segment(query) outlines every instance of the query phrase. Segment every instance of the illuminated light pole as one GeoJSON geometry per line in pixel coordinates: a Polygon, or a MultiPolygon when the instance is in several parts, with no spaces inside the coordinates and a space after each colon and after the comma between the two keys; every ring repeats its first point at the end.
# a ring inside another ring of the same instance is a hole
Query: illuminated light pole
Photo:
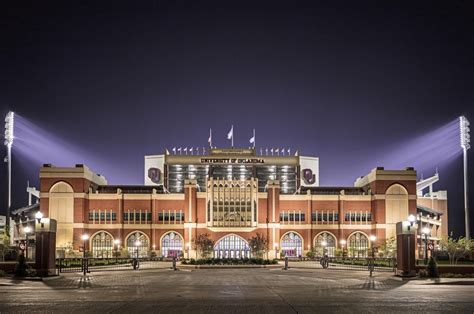
{"type": "Polygon", "coordinates": [[[370,277],[372,277],[372,273],[374,269],[375,263],[375,243],[376,239],[377,239],[375,235],[370,235],[371,247],[371,262],[369,266],[370,273],[370,277]]]}
{"type": "Polygon", "coordinates": [[[7,206],[6,229],[6,233],[10,236],[10,227],[11,205],[11,151],[13,143],[14,137],[14,112],[9,111],[5,118],[5,131],[4,135],[5,139],[4,144],[7,148],[7,156],[5,161],[8,163],[8,200],[7,206]]]}
{"type": "Polygon", "coordinates": [[[466,239],[470,240],[470,226],[469,213],[468,190],[468,167],[467,150],[470,149],[470,131],[469,127],[470,123],[465,116],[460,116],[460,138],[461,146],[463,150],[464,179],[464,192],[465,214],[465,229],[466,239]]]}
{"type": "Polygon", "coordinates": [[[29,241],[28,237],[32,230],[31,227],[27,226],[23,229],[23,230],[25,234],[25,246],[26,260],[28,260],[28,249],[29,241]]]}
{"type": "Polygon", "coordinates": [[[342,257],[344,260],[344,249],[346,242],[346,240],[342,239],[341,238],[340,243],[342,247],[342,257]]]}
{"type": "Polygon", "coordinates": [[[83,241],[83,275],[86,276],[87,270],[87,262],[86,247],[86,243],[89,238],[89,235],[87,234],[83,234],[81,237],[81,238],[83,241]]]}
{"type": "Polygon", "coordinates": [[[426,227],[425,226],[422,230],[422,235],[424,235],[424,264],[427,265],[428,258],[428,254],[427,250],[428,246],[428,236],[430,232],[430,229],[426,227]]]}
{"type": "Polygon", "coordinates": [[[115,247],[115,253],[116,263],[117,265],[117,261],[119,253],[118,254],[119,250],[119,249],[121,241],[119,239],[115,239],[114,241],[115,247]]]}

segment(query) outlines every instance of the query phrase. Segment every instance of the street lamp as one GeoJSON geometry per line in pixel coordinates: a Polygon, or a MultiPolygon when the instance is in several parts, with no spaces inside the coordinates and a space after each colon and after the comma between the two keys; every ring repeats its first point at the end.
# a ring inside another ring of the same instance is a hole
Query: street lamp
{"type": "Polygon", "coordinates": [[[326,257],[327,251],[326,246],[327,248],[327,244],[326,240],[323,240],[321,243],[321,244],[323,247],[323,257],[326,257]]]}
{"type": "Polygon", "coordinates": [[[5,139],[4,144],[7,148],[7,156],[5,160],[8,164],[8,198],[7,206],[6,229],[6,233],[9,234],[10,230],[11,203],[11,152],[14,139],[14,112],[9,111],[5,118],[5,130],[4,137],[5,139]]]}
{"type": "Polygon", "coordinates": [[[139,246],[141,245],[141,241],[140,240],[136,240],[135,242],[136,252],[136,257],[138,260],[139,256],[139,246]]]}
{"type": "Polygon", "coordinates": [[[42,222],[41,221],[43,217],[43,213],[40,211],[38,211],[37,213],[36,211],[35,218],[37,220],[38,224],[40,224],[41,222],[41,224],[41,228],[45,227],[44,226],[42,222]]]}
{"type": "Polygon", "coordinates": [[[408,229],[409,231],[411,226],[412,228],[413,227],[415,220],[416,222],[416,217],[412,214],[411,213],[408,217],[408,221],[410,224],[410,226],[409,225],[408,229]]]}
{"type": "Polygon", "coordinates": [[[425,246],[424,247],[424,263],[426,266],[428,259],[428,254],[427,250],[428,246],[428,236],[430,232],[430,229],[426,227],[425,226],[422,230],[422,235],[424,235],[425,246]]]}
{"type": "Polygon", "coordinates": [[[87,269],[86,248],[86,243],[89,238],[89,235],[87,234],[83,234],[81,237],[81,238],[83,241],[83,275],[86,276],[87,269]]]}
{"type": "Polygon", "coordinates": [[[346,242],[346,240],[342,239],[341,238],[340,243],[342,247],[342,257],[344,260],[344,249],[346,242]]]}
{"type": "Polygon", "coordinates": [[[117,264],[118,252],[121,241],[119,239],[115,239],[114,242],[115,250],[115,254],[116,262],[117,264]]]}
{"type": "Polygon", "coordinates": [[[372,273],[374,269],[375,255],[375,243],[376,239],[377,239],[375,235],[370,235],[371,247],[372,256],[371,260],[371,264],[369,266],[370,272],[370,276],[372,276],[372,273]]]}
{"type": "Polygon", "coordinates": [[[25,249],[26,256],[26,260],[28,260],[28,249],[29,243],[28,239],[29,233],[33,232],[32,231],[31,227],[27,226],[22,230],[24,230],[26,242],[25,249]]]}
{"type": "Polygon", "coordinates": [[[469,122],[465,116],[460,116],[460,143],[463,150],[464,182],[464,191],[465,213],[465,225],[466,239],[469,240],[470,238],[469,203],[468,200],[468,163],[467,150],[470,149],[470,133],[469,122]]]}

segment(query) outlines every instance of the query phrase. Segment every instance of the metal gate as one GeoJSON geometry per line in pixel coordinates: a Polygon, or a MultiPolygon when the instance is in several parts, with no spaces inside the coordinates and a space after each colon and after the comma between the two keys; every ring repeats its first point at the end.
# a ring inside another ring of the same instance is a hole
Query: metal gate
{"type": "Polygon", "coordinates": [[[150,269],[168,269],[173,267],[173,259],[147,258],[60,258],[56,260],[56,267],[59,273],[78,272],[112,271],[117,270],[127,270],[150,269]]]}

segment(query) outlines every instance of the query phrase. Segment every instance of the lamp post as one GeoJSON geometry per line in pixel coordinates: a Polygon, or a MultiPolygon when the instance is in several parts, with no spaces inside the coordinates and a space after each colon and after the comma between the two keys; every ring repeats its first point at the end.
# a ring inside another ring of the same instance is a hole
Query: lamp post
{"type": "Polygon", "coordinates": [[[427,250],[428,246],[428,236],[430,232],[430,229],[426,227],[425,226],[422,230],[422,235],[424,235],[424,264],[427,265],[428,258],[428,254],[427,250]]]}
{"type": "Polygon", "coordinates": [[[83,275],[86,276],[87,268],[87,262],[86,245],[88,238],[89,240],[89,235],[87,234],[83,234],[81,237],[81,238],[83,241],[83,275]]]}
{"type": "Polygon", "coordinates": [[[346,240],[342,239],[341,238],[340,242],[342,249],[342,257],[344,260],[345,255],[344,257],[344,253],[345,249],[344,249],[346,242],[346,240]]]}
{"type": "Polygon", "coordinates": [[[26,242],[25,246],[26,260],[28,260],[28,251],[29,241],[28,237],[32,230],[31,227],[27,226],[24,229],[25,236],[26,242]]]}
{"type": "Polygon", "coordinates": [[[321,243],[321,244],[323,247],[323,257],[326,257],[327,251],[327,244],[326,240],[323,240],[321,243]]]}
{"type": "Polygon", "coordinates": [[[136,240],[135,242],[136,252],[136,257],[138,260],[139,256],[139,246],[141,245],[141,241],[140,240],[136,240]]]}
{"type": "Polygon", "coordinates": [[[278,255],[278,243],[275,242],[274,244],[275,254],[275,259],[277,259],[278,255]]]}
{"type": "Polygon", "coordinates": [[[7,156],[5,160],[8,164],[8,195],[6,225],[6,232],[9,236],[10,232],[10,227],[11,205],[11,152],[14,139],[14,112],[9,111],[5,118],[5,130],[4,137],[5,139],[4,144],[7,148],[7,156]]]}
{"type": "MultiPolygon", "coordinates": [[[[38,211],[37,213],[36,211],[35,218],[39,224],[40,222],[41,224],[41,221],[43,217],[43,213],[40,211],[38,211]]],[[[44,227],[42,223],[41,225],[42,229],[44,227]]]]}
{"type": "Polygon", "coordinates": [[[117,263],[118,255],[119,247],[121,242],[120,239],[115,239],[114,241],[115,251],[116,265],[117,263]]]}
{"type": "Polygon", "coordinates": [[[469,127],[470,123],[465,116],[460,116],[460,138],[461,146],[463,150],[463,157],[464,179],[464,191],[465,213],[465,225],[466,239],[469,240],[470,238],[470,221],[469,217],[468,186],[468,159],[467,152],[470,148],[470,131],[469,127]]]}
{"type": "Polygon", "coordinates": [[[371,277],[372,275],[372,273],[374,269],[375,255],[375,243],[376,239],[377,239],[375,235],[370,235],[371,247],[371,262],[369,266],[370,274],[371,277]]]}
{"type": "Polygon", "coordinates": [[[186,244],[186,248],[187,258],[189,261],[190,247],[190,243],[188,242],[186,244]]]}

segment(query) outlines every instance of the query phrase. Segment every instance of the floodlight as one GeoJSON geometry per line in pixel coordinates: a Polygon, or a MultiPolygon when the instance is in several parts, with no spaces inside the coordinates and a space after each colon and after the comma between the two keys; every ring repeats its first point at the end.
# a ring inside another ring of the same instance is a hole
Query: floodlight
{"type": "Polygon", "coordinates": [[[460,119],[460,137],[461,147],[466,150],[470,148],[470,130],[469,126],[470,124],[466,117],[465,116],[461,116],[460,119]]]}
{"type": "Polygon", "coordinates": [[[14,112],[10,111],[6,114],[5,121],[5,134],[4,132],[5,139],[5,143],[4,141],[5,146],[7,146],[11,147],[13,143],[14,137],[14,112]]]}

